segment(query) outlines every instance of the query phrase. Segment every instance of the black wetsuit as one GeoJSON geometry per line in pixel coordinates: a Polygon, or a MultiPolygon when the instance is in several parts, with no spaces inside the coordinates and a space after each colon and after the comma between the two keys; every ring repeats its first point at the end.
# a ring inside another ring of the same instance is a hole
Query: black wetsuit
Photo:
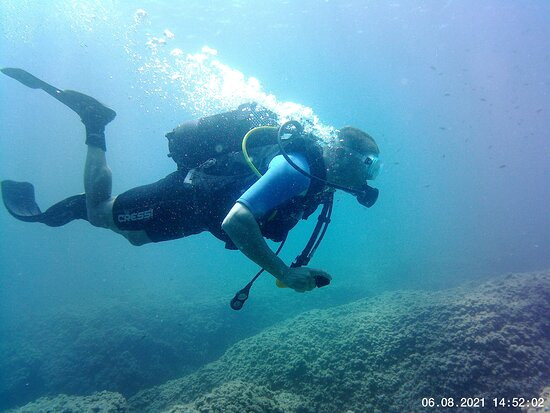
{"type": "MultiPolygon", "coordinates": [[[[153,184],[137,187],[123,193],[116,198],[113,208],[113,219],[118,229],[125,230],[144,230],[152,241],[159,242],[183,237],[206,231],[225,241],[228,248],[235,248],[221,227],[221,223],[231,208],[243,193],[258,179],[245,162],[242,153],[230,153],[214,159],[191,171],[179,170],[153,184]]],[[[316,209],[320,202],[322,186],[314,181],[305,195],[294,197],[271,213],[268,218],[258,220],[263,236],[280,242],[292,227],[301,219],[305,219],[316,209]]],[[[277,145],[252,149],[251,153],[259,170],[264,173],[273,157],[279,153],[277,145]]],[[[321,176],[325,173],[320,152],[302,146],[303,151],[313,171],[321,176]]]]}
{"type": "Polygon", "coordinates": [[[185,183],[186,171],[177,171],[154,183],[133,188],[117,196],[113,206],[113,219],[118,229],[125,230],[144,230],[152,241],[157,242],[178,238],[202,232],[208,228],[208,216],[204,208],[207,204],[208,194],[203,193],[190,183],[185,183]]]}

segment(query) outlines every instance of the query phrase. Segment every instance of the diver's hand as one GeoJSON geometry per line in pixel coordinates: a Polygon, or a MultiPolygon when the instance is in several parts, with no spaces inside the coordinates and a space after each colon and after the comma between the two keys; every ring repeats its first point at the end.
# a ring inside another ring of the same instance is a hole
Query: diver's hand
{"type": "Polygon", "coordinates": [[[316,287],[321,287],[329,284],[332,278],[331,275],[324,271],[305,267],[300,267],[296,268],[289,268],[281,278],[280,281],[285,285],[293,289],[298,292],[302,292],[309,291],[316,287]]]}

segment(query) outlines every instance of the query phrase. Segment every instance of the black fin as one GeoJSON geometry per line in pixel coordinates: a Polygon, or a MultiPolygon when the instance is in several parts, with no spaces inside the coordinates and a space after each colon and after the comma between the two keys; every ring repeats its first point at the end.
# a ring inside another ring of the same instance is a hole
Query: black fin
{"type": "Polygon", "coordinates": [[[79,115],[83,123],[87,126],[99,127],[103,127],[112,121],[116,116],[116,112],[89,96],[76,91],[68,90],[63,91],[45,82],[22,69],[18,68],[2,68],[0,71],[6,75],[33,89],[41,89],[71,109],[79,115]]]}
{"type": "Polygon", "coordinates": [[[3,203],[10,214],[19,220],[27,222],[39,222],[52,227],[56,227],[64,225],[76,219],[82,219],[87,220],[87,213],[85,195],[83,194],[72,196],[57,203],[42,213],[35,200],[34,188],[33,185],[27,182],[20,182],[5,180],[1,184],[3,203]]]}
{"type": "Polygon", "coordinates": [[[10,77],[18,81],[28,87],[34,89],[43,89],[49,93],[55,91],[62,92],[53,86],[48,84],[22,69],[16,68],[2,68],[0,71],[10,77]]]}

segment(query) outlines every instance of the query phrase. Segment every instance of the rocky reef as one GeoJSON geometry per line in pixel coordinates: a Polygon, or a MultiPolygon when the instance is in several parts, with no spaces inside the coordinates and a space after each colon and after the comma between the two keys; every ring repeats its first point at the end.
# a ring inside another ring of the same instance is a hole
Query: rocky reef
{"type": "MultiPolygon", "coordinates": [[[[286,321],[233,345],[217,360],[183,377],[140,392],[127,400],[127,410],[139,412],[321,412],[407,412],[428,411],[421,406],[423,397],[437,400],[453,397],[457,403],[461,397],[486,398],[483,412],[500,411],[491,405],[493,397],[536,397],[550,380],[550,271],[533,273],[512,274],[480,283],[470,283],[461,287],[437,292],[414,291],[389,293],[326,310],[313,310],[286,321]]],[[[434,407],[430,411],[448,411],[434,407]]]]}
{"type": "MultiPolygon", "coordinates": [[[[229,308],[229,298],[189,303],[176,296],[159,298],[130,295],[122,303],[111,299],[94,303],[94,307],[61,308],[50,314],[36,314],[25,320],[21,314],[13,325],[0,322],[0,411],[46,396],[65,394],[87,394],[106,389],[128,397],[143,389],[158,385],[193,371],[219,358],[230,346],[246,337],[253,336],[267,327],[319,305],[314,295],[302,296],[287,294],[278,296],[278,308],[273,308],[273,297],[263,297],[257,291],[246,309],[238,313],[229,308]]],[[[357,293],[333,289],[324,293],[328,300],[336,304],[357,300],[357,293]]]]}
{"type": "Polygon", "coordinates": [[[47,397],[41,398],[14,411],[21,413],[55,413],[59,412],[68,413],[123,413],[128,412],[128,407],[127,402],[121,394],[105,391],[86,396],[70,396],[62,394],[55,397],[47,397]]]}

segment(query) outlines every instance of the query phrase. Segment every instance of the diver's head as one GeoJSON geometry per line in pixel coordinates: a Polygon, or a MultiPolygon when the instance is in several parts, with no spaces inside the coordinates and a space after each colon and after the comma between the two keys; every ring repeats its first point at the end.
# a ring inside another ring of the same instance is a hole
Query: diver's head
{"type": "Polygon", "coordinates": [[[325,155],[327,161],[327,175],[329,181],[360,191],[367,185],[367,181],[374,180],[378,174],[380,167],[379,154],[379,150],[378,146],[373,138],[365,132],[353,127],[347,126],[338,131],[336,142],[326,148],[325,155]]]}

